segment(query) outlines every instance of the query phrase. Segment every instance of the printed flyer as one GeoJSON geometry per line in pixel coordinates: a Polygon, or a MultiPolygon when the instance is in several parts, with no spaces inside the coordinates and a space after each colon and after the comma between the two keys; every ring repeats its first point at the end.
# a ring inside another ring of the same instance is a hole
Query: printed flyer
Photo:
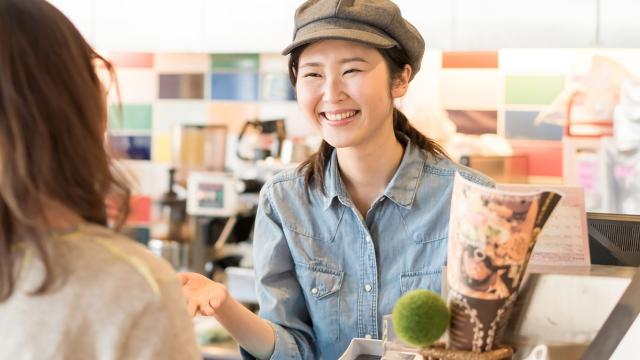
{"type": "Polygon", "coordinates": [[[550,191],[532,192],[513,192],[480,186],[456,174],[452,199],[448,248],[448,270],[449,304],[452,314],[452,321],[449,333],[449,348],[479,352],[490,351],[498,344],[516,298],[537,238],[561,198],[559,194],[550,191]]]}

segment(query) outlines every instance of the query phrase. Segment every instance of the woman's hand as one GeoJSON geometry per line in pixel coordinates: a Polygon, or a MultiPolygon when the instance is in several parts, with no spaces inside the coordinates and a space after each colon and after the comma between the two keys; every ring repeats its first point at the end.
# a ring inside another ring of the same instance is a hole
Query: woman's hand
{"type": "Polygon", "coordinates": [[[200,314],[207,316],[212,316],[216,315],[217,311],[222,308],[228,298],[228,291],[225,286],[197,273],[179,273],[183,292],[187,300],[188,311],[193,316],[200,314]]]}

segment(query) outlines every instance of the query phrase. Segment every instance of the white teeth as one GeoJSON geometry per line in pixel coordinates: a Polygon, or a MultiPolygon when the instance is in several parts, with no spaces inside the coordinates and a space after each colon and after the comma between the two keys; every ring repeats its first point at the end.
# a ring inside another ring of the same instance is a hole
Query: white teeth
{"type": "Polygon", "coordinates": [[[344,113],[334,114],[324,113],[324,115],[328,120],[333,121],[338,121],[355,115],[356,113],[356,111],[349,111],[344,113]]]}

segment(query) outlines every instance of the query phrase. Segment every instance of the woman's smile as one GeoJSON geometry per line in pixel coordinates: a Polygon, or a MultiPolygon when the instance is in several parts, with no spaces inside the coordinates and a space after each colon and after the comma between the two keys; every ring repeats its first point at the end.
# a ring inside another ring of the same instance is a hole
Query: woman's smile
{"type": "Polygon", "coordinates": [[[332,111],[320,112],[320,116],[325,124],[336,127],[346,125],[350,123],[356,119],[361,112],[358,110],[340,110],[338,111],[332,111]]]}

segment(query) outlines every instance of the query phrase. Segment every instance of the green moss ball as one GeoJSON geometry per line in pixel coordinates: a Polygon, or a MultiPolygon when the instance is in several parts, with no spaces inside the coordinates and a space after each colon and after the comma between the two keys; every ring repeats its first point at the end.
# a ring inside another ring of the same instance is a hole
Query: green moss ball
{"type": "Polygon", "coordinates": [[[396,333],[400,339],[411,345],[426,347],[438,340],[447,328],[450,321],[450,315],[448,307],[442,298],[437,294],[431,291],[425,290],[414,290],[403,295],[397,302],[392,313],[393,326],[396,333]]]}

